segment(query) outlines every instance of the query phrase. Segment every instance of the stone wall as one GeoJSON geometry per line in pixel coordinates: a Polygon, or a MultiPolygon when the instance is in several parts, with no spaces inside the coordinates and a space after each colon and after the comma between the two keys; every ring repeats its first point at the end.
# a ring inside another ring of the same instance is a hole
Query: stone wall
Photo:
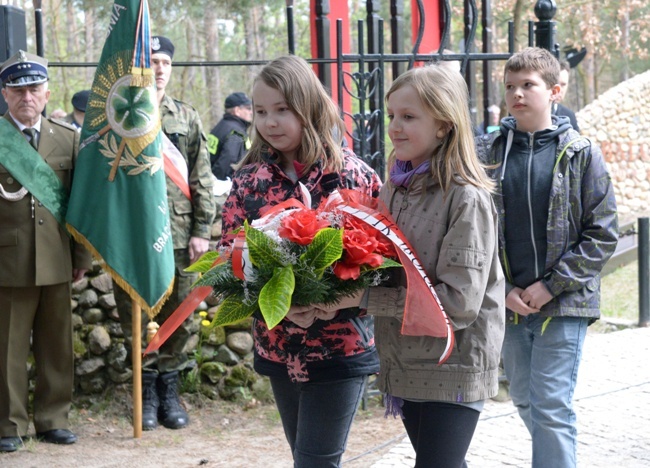
{"type": "Polygon", "coordinates": [[[630,221],[647,211],[650,200],[650,71],[634,77],[605,92],[596,100],[576,113],[582,134],[592,139],[601,147],[614,184],[620,219],[630,221]]]}

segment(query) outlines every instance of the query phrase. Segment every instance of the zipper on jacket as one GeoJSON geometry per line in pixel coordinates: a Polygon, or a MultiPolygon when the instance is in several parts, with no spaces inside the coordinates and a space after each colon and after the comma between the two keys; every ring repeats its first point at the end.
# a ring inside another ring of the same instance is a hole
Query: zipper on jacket
{"type": "Polygon", "coordinates": [[[389,205],[389,209],[390,213],[394,213],[393,208],[398,191],[402,191],[403,197],[400,203],[399,210],[396,215],[392,215],[396,224],[399,220],[400,216],[403,209],[406,208],[405,203],[407,203],[408,190],[400,187],[395,187],[392,192],[389,205]]]}
{"type": "Polygon", "coordinates": [[[357,332],[366,349],[370,344],[371,337],[367,328],[366,327],[363,317],[356,316],[358,317],[353,317],[350,321],[357,332]]]}
{"type": "MultiPolygon", "coordinates": [[[[514,134],[511,130],[508,134],[506,143],[506,147],[504,151],[504,156],[502,162],[501,175],[498,180],[499,186],[499,192],[503,195],[503,181],[505,177],[505,168],[507,157],[511,147],[514,134]]],[[[504,235],[503,243],[503,247],[499,249],[499,256],[501,260],[505,275],[507,279],[510,283],[513,283],[512,275],[511,275],[509,263],[506,251],[505,242],[505,237],[504,235]]],[[[495,155],[495,161],[493,161],[493,165],[497,163],[495,155]]],[[[503,214],[503,220],[505,223],[505,214],[503,214]]],[[[500,224],[502,219],[499,219],[500,224]]]]}
{"type": "Polygon", "coordinates": [[[529,212],[530,232],[531,239],[534,255],[535,277],[539,277],[539,270],[537,249],[535,243],[534,228],[533,217],[531,185],[532,187],[532,160],[534,152],[534,133],[530,135],[530,147],[527,171],[527,200],[529,212]]]}

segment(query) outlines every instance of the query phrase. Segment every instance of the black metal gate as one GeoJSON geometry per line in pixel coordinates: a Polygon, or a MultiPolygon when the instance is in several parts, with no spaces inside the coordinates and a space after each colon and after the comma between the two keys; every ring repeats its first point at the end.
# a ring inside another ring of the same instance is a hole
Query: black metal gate
{"type": "MultiPolygon", "coordinates": [[[[379,17],[379,1],[367,0],[366,5],[366,21],[357,21],[358,49],[357,54],[346,54],[342,52],[343,35],[341,19],[337,21],[337,47],[335,58],[324,58],[326,50],[320,48],[320,44],[326,44],[329,31],[326,15],[329,11],[329,0],[316,1],[317,11],[324,18],[317,18],[319,57],[309,62],[323,64],[335,64],[335,72],[338,77],[338,105],[344,110],[343,97],[345,92],[353,98],[355,112],[342,111],[344,119],[352,122],[352,130],[348,135],[348,140],[352,142],[356,153],[377,171],[384,181],[386,156],[384,147],[385,133],[383,105],[387,63],[391,65],[391,71],[393,78],[413,67],[416,62],[458,61],[466,79],[470,93],[470,110],[476,126],[478,122],[477,89],[482,88],[483,123],[489,121],[488,109],[492,92],[492,66],[494,62],[507,60],[514,52],[514,24],[509,22],[508,52],[492,52],[491,7],[489,0],[483,1],[479,11],[475,0],[464,0],[464,39],[461,52],[450,51],[451,23],[452,10],[450,0],[442,1],[442,35],[438,52],[431,54],[420,54],[419,48],[425,28],[424,0],[417,0],[419,17],[423,19],[420,23],[411,53],[399,53],[400,46],[404,41],[403,18],[404,0],[390,0],[391,53],[384,53],[383,19],[379,17]],[[479,27],[479,16],[482,42],[482,50],[477,52],[474,43],[479,27]],[[480,86],[476,82],[476,62],[482,63],[480,86]],[[344,69],[344,64],[353,64],[356,72],[349,72],[344,69]]],[[[555,43],[556,25],[552,19],[556,11],[555,0],[536,0],[534,12],[539,21],[530,21],[528,27],[528,44],[548,48],[559,58],[559,44],[555,43]]],[[[322,65],[318,76],[326,86],[331,86],[331,67],[322,65]]]]}

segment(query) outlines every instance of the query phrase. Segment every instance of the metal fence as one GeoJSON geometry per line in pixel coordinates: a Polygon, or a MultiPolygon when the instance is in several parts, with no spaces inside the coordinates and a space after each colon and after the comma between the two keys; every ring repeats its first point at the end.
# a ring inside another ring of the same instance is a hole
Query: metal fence
{"type": "MultiPolygon", "coordinates": [[[[378,2],[367,1],[367,21],[359,21],[357,25],[358,52],[354,54],[343,54],[342,21],[337,21],[337,49],[333,59],[324,58],[329,55],[327,50],[319,50],[319,57],[312,61],[321,64],[335,63],[338,87],[337,94],[340,108],[344,109],[344,93],[350,95],[355,103],[353,112],[343,112],[344,118],[352,122],[352,129],[348,135],[358,155],[370,165],[384,178],[385,172],[385,131],[383,105],[385,84],[387,80],[387,66],[390,65],[392,78],[421,62],[455,61],[459,63],[461,73],[465,76],[470,94],[470,110],[476,125],[478,120],[477,99],[479,87],[482,91],[483,122],[489,122],[488,109],[492,92],[492,62],[507,60],[514,52],[514,24],[509,24],[508,51],[494,52],[492,48],[490,1],[482,2],[480,13],[475,0],[464,0],[464,38],[460,52],[453,52],[450,45],[452,8],[449,0],[442,1],[442,32],[438,52],[421,55],[419,48],[425,31],[424,5],[422,0],[416,1],[420,20],[417,36],[413,39],[414,46],[410,53],[400,53],[399,49],[404,39],[403,28],[403,0],[391,0],[391,52],[384,52],[384,20],[378,16],[378,2]],[[479,30],[479,16],[482,47],[482,51],[476,51],[475,39],[479,30]],[[480,83],[476,84],[476,63],[481,63],[480,83]],[[357,71],[351,72],[346,70],[346,64],[352,64],[357,71]]],[[[528,23],[529,44],[547,48],[559,57],[559,45],[555,42],[556,24],[552,19],[556,11],[556,3],[552,0],[538,0],[535,5],[535,13],[540,21],[528,23]]],[[[322,65],[319,75],[323,84],[331,86],[331,69],[322,65]]],[[[317,35],[329,33],[324,27],[317,31],[317,35]]],[[[325,37],[321,37],[317,43],[326,44],[325,37]]],[[[327,24],[323,19],[316,24],[327,24]]]]}

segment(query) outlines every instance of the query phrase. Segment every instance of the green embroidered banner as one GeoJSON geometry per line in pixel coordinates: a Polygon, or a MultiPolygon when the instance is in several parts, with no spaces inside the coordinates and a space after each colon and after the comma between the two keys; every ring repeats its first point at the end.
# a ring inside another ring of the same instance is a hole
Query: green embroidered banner
{"type": "Polygon", "coordinates": [[[148,6],[145,0],[116,0],[113,6],[107,38],[91,89],[80,140],[80,148],[66,220],[73,235],[104,261],[114,280],[152,317],[158,312],[173,286],[174,262],[162,152],[159,112],[150,61],[150,39],[148,6]]]}
{"type": "Polygon", "coordinates": [[[22,133],[17,130],[11,123],[4,118],[0,118],[0,163],[11,173],[12,177],[22,185],[40,202],[47,208],[61,225],[65,227],[65,214],[68,202],[68,196],[67,191],[54,171],[27,141],[22,133]]]}

